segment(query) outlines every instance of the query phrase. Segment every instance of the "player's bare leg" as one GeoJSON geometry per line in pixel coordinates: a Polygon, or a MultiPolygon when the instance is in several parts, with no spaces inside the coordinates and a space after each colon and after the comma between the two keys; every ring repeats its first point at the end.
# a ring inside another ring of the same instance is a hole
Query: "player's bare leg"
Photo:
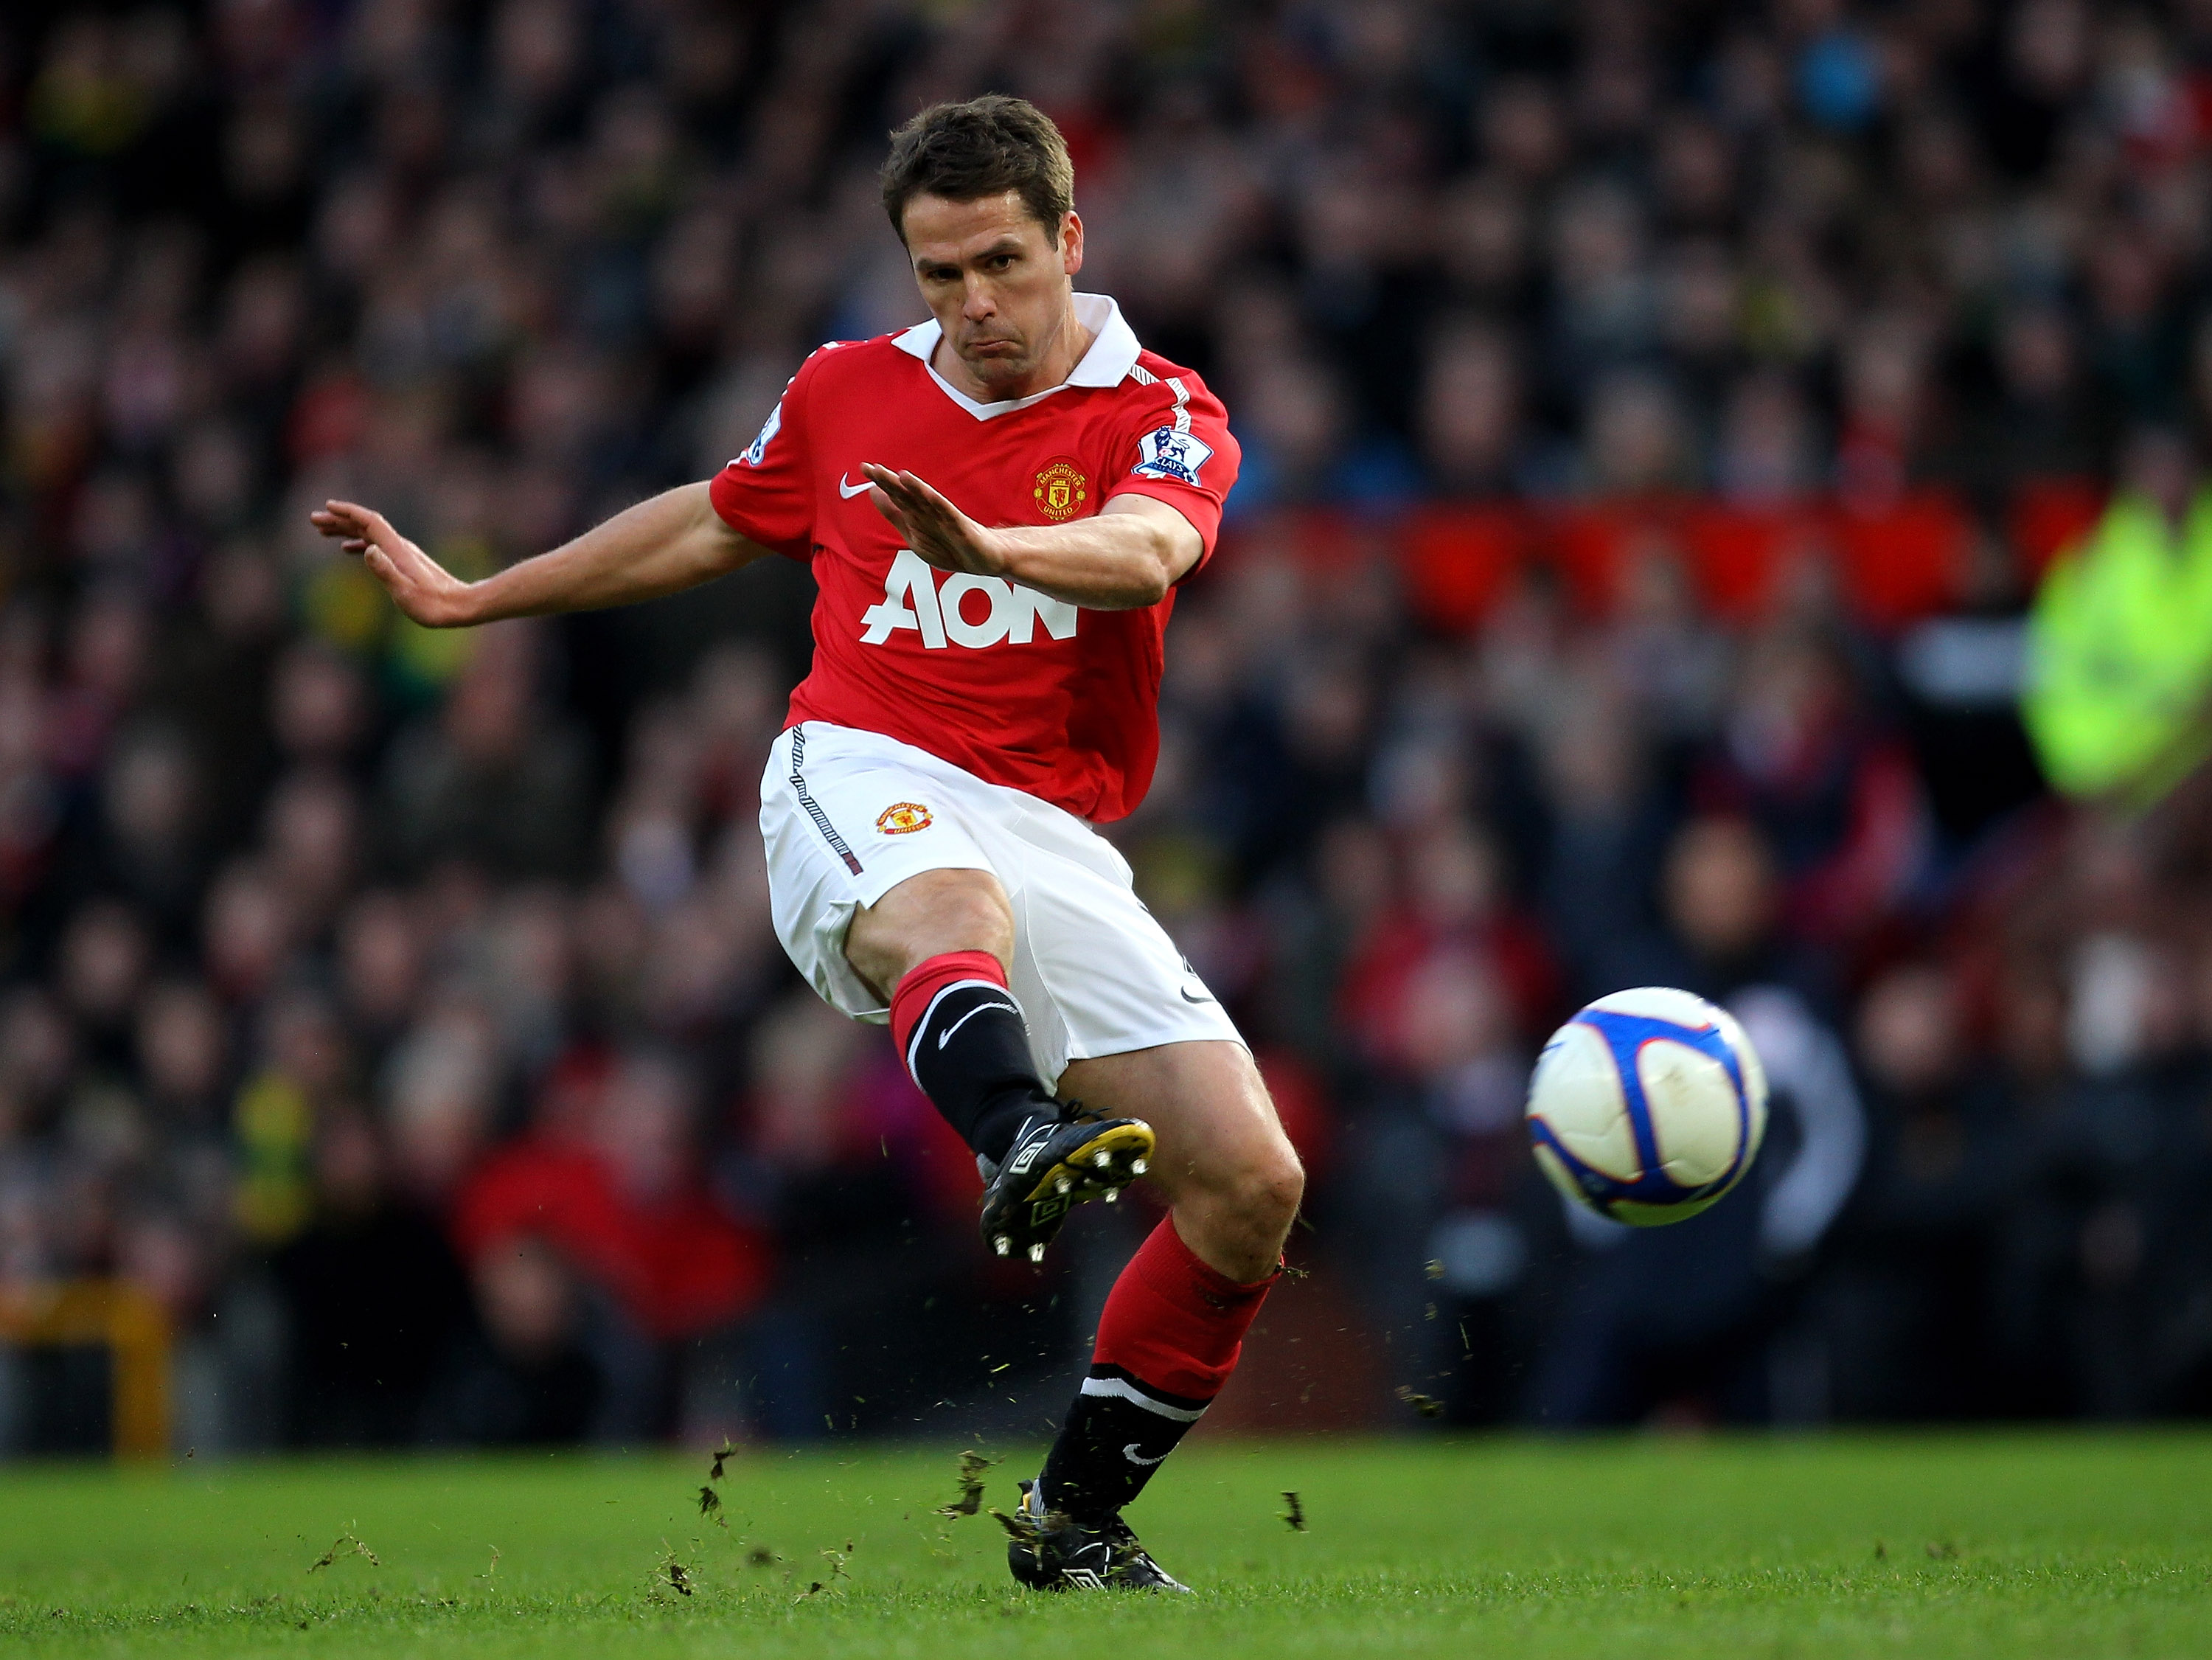
{"type": "Polygon", "coordinates": [[[921,873],[893,886],[876,904],[856,910],[846,936],[846,957],[858,973],[889,1003],[893,992],[912,970],[936,957],[951,952],[978,951],[991,952],[1005,966],[1012,962],[1014,936],[1011,904],[1000,882],[989,870],[943,869],[921,873]]]}
{"type": "Polygon", "coordinates": [[[978,1157],[987,1183],[981,1213],[982,1237],[995,1254],[1038,1262],[1072,1207],[1094,1196],[1111,1200],[1148,1168],[1155,1138],[1145,1122],[1078,1112],[1054,1098],[1036,1074],[1022,1012],[1007,988],[1006,973],[1013,952],[1012,909],[994,875],[978,869],[939,869],[909,877],[854,915],[847,933],[847,959],[890,1006],[894,1031],[911,1075],[978,1157]]]}
{"type": "Polygon", "coordinates": [[[1120,1515],[1225,1383],[1239,1356],[1243,1338],[1273,1280],[1303,1195],[1304,1173],[1248,1052],[1233,1042],[1188,1042],[1071,1063],[1060,1082],[1063,1093],[1079,1093],[1109,1112],[1144,1111],[1158,1139],[1152,1177],[1171,1208],[1117,1280],[1101,1317],[1092,1365],[1036,1482],[1023,1484],[1022,1511],[1010,1521],[1009,1565],[1018,1580],[1037,1588],[1184,1589],[1148,1556],[1120,1515]]]}
{"type": "Polygon", "coordinates": [[[1304,1171],[1250,1056],[1242,1045],[1226,1042],[1194,1042],[1071,1062],[1060,1080],[1059,1093],[1116,1116],[1140,1116],[1152,1127],[1158,1144],[1147,1179],[1166,1199],[1181,1238],[1206,1265],[1240,1284],[1258,1281],[1273,1274],[1303,1197],[1304,1171]]]}

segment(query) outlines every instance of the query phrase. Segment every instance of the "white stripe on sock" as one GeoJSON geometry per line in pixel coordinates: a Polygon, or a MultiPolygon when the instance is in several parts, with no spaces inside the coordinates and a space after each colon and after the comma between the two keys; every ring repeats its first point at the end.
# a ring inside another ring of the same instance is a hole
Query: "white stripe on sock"
{"type": "Polygon", "coordinates": [[[1175,1407],[1153,1399],[1124,1379],[1108,1377],[1088,1377],[1083,1383],[1079,1392],[1087,1395],[1117,1397],[1165,1418],[1185,1423],[1194,1422],[1202,1416],[1206,1408],[1202,1407],[1194,1409],[1175,1407]]]}

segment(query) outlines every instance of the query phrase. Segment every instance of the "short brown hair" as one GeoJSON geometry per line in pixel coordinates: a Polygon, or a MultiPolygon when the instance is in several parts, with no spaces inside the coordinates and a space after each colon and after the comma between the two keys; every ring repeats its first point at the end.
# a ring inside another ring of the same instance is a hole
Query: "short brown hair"
{"type": "Polygon", "coordinates": [[[1073,205],[1073,169],[1063,137],[1050,119],[1026,100],[994,93],[961,103],[940,103],[921,112],[891,134],[891,149],[880,173],[883,203],[903,242],[902,210],[915,195],[930,194],[963,203],[1014,191],[1056,246],[1060,226],[1073,205]]]}

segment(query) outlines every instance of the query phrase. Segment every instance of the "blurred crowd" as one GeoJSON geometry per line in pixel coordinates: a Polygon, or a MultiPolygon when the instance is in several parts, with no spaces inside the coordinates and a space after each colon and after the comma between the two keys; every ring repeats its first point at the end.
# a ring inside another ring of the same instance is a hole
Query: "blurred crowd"
{"type": "MultiPolygon", "coordinates": [[[[627,614],[439,635],[409,626],[305,521],[326,496],[371,502],[464,575],[524,556],[741,450],[809,348],[915,322],[921,311],[873,184],[886,130],[926,101],[999,88],[1036,100],[1069,137],[1097,289],[1223,393],[1247,457],[1220,553],[1176,611],[1153,798],[1114,835],[1147,898],[1250,1035],[1315,1180],[1271,1321],[1358,1382],[1346,1421],[1587,1424],[2203,1413],[2212,1395],[2212,796],[2193,781],[2133,817],[2048,796],[2018,721],[2023,609],[2044,560],[2089,522],[2127,445],[2193,443],[2212,417],[2212,5],[1587,0],[714,3],[714,0],[24,0],[0,34],[0,1285],[119,1276],[169,1311],[181,1443],[204,1448],[881,1432],[1021,1405],[1018,1385],[1075,1353],[1121,1237],[1089,1218],[1045,1278],[988,1262],[972,1241],[973,1171],[883,1038],[822,1008],[773,942],[756,822],[758,771],[805,652],[804,574],[778,568],[627,614]],[[1527,1158],[1518,1112],[1536,1045],[1580,1000],[1639,982],[1689,986],[1739,1009],[1778,1084],[1774,1133],[1746,1188],[1694,1224],[1636,1233],[1565,1212],[1527,1158]]],[[[105,1432],[100,1355],[0,1346],[0,1450],[94,1446],[105,1432]]],[[[1239,1422],[1300,1420],[1263,1329],[1239,1422]]]]}

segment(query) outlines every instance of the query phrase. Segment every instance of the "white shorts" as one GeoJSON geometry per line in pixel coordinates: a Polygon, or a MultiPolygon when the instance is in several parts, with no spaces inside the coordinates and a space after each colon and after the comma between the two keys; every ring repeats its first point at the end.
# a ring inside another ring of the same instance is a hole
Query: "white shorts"
{"type": "Polygon", "coordinates": [[[1232,1022],[1133,890],[1131,868],[1117,850],[1080,818],[1024,792],[989,783],[925,751],[876,733],[810,721],[777,738],[763,779],[761,814],[775,927],[789,958],[830,1005],[859,1019],[884,1024],[889,1012],[848,964],[843,948],[852,915],[909,877],[934,869],[981,869],[995,874],[1011,900],[1015,933],[1010,987],[1024,1011],[1039,1077],[1053,1085],[1068,1062],[1184,1041],[1243,1041],[1232,1022]]]}

